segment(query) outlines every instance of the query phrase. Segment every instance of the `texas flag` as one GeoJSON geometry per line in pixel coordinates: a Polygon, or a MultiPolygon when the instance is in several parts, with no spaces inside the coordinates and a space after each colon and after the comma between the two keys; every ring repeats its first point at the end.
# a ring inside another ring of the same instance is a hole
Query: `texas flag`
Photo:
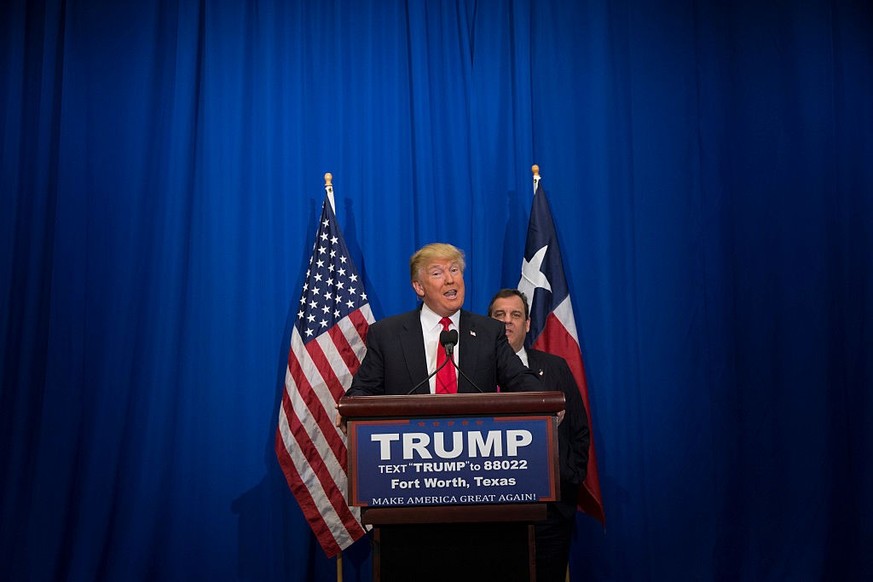
{"type": "Polygon", "coordinates": [[[563,357],[569,365],[580,391],[588,417],[590,436],[587,475],[580,489],[579,502],[580,509],[605,524],[605,517],[601,496],[594,443],[594,432],[584,368],[568,286],[565,277],[556,231],[547,199],[540,182],[540,174],[534,173],[534,195],[528,230],[521,278],[518,287],[529,298],[530,304],[531,327],[526,341],[529,347],[563,357]]]}

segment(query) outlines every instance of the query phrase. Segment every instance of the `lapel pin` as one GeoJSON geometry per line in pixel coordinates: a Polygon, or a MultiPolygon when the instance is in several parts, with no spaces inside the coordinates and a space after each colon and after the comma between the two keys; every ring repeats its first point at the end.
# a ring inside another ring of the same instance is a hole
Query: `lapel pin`
{"type": "Polygon", "coordinates": [[[476,334],[474,330],[470,330],[470,332],[469,332],[471,336],[476,337],[476,334]]]}

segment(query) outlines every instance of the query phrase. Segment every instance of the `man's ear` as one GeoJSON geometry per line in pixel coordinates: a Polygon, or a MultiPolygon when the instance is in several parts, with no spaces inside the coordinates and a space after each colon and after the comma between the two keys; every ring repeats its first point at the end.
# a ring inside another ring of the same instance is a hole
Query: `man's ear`
{"type": "Polygon", "coordinates": [[[525,322],[525,334],[529,333],[531,320],[529,317],[525,322]]]}
{"type": "Polygon", "coordinates": [[[424,295],[424,291],[423,287],[419,281],[415,280],[414,279],[411,283],[413,288],[415,292],[419,297],[423,297],[424,295]]]}

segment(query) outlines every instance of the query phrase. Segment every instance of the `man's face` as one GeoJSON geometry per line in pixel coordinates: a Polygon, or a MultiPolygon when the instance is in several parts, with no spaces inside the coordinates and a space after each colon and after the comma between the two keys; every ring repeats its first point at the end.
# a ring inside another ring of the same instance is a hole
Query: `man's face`
{"type": "Polygon", "coordinates": [[[443,317],[449,317],[462,307],[464,300],[465,288],[462,269],[457,261],[436,259],[427,264],[419,272],[417,280],[412,281],[412,285],[416,293],[431,310],[443,317]]]}
{"type": "Polygon", "coordinates": [[[524,305],[520,297],[513,295],[513,296],[502,298],[495,300],[491,308],[491,317],[504,323],[506,336],[514,351],[518,352],[522,347],[524,343],[526,335],[530,327],[530,319],[525,317],[524,305]]]}

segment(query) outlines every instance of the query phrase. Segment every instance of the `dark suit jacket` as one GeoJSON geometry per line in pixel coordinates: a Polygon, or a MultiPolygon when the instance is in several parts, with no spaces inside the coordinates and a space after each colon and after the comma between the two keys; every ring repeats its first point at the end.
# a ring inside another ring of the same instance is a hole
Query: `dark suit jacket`
{"type": "Polygon", "coordinates": [[[565,415],[563,421],[558,425],[561,489],[560,501],[555,507],[565,516],[575,515],[578,489],[584,480],[587,473],[588,452],[590,435],[587,416],[579,389],[565,360],[561,357],[534,349],[527,349],[529,368],[539,376],[545,390],[561,390],[565,397],[565,415]]]}
{"type": "MultiPolygon", "coordinates": [[[[428,376],[419,309],[380,320],[370,326],[367,335],[367,352],[346,395],[351,396],[376,395],[404,395],[428,376]]],[[[496,320],[460,310],[458,366],[469,379],[484,392],[494,392],[499,384],[502,391],[534,391],[544,389],[535,374],[523,365],[510,346],[506,338],[503,324],[496,320]]],[[[463,374],[458,374],[458,392],[471,393],[478,391],[463,374]]],[[[429,383],[425,382],[414,393],[429,394],[429,383]]]]}

